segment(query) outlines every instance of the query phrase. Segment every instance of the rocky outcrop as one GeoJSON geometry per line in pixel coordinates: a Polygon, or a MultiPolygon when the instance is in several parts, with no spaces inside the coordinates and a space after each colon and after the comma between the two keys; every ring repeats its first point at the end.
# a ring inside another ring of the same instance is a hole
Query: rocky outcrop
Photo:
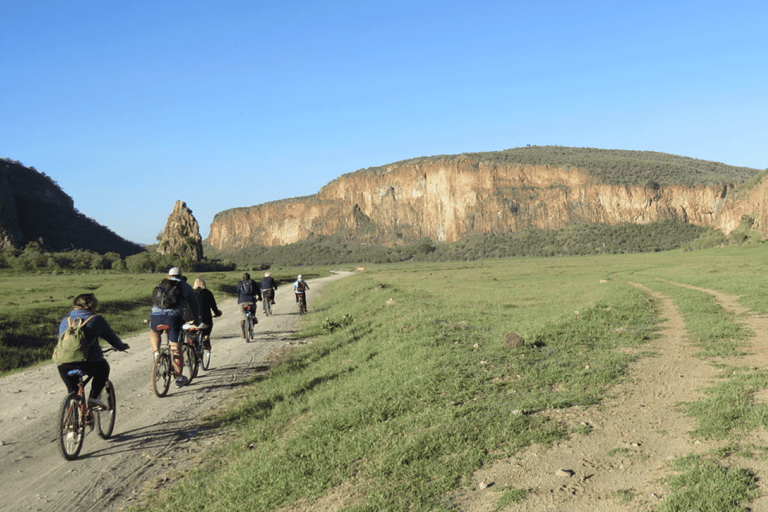
{"type": "Polygon", "coordinates": [[[177,200],[164,228],[160,236],[157,251],[162,254],[169,254],[197,262],[203,260],[202,238],[199,231],[199,225],[192,212],[183,201],[177,200]]]}
{"type": "Polygon", "coordinates": [[[42,240],[43,248],[50,251],[61,251],[73,249],[82,249],[104,254],[114,252],[124,257],[145,250],[140,245],[128,241],[79,212],[75,207],[72,198],[64,192],[51,178],[31,167],[27,168],[18,161],[4,158],[0,160],[0,248],[9,247],[24,248],[29,242],[42,240]]]}
{"type": "Polygon", "coordinates": [[[726,200],[735,185],[662,185],[652,182],[640,186],[600,183],[591,173],[576,167],[557,167],[484,161],[476,158],[459,156],[445,159],[413,161],[346,174],[324,186],[316,195],[279,201],[221,212],[215,216],[206,242],[218,250],[233,251],[255,244],[269,246],[289,244],[317,234],[328,235],[340,232],[357,241],[387,245],[407,243],[426,237],[439,242],[453,242],[471,234],[506,233],[532,228],[552,230],[576,223],[636,223],[645,224],[667,219],[678,219],[701,226],[715,226],[727,232],[734,227],[727,212],[734,211],[735,205],[726,200]]]}

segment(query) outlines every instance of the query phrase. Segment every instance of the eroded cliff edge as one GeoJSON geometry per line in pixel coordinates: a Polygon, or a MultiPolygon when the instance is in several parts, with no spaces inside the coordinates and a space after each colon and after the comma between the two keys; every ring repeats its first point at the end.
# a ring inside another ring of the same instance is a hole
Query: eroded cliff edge
{"type": "Polygon", "coordinates": [[[574,223],[645,224],[667,219],[676,219],[706,227],[713,226],[728,233],[738,225],[743,214],[755,214],[755,226],[766,238],[765,186],[757,185],[750,195],[738,200],[728,198],[735,185],[663,185],[650,181],[643,186],[602,183],[585,169],[486,161],[460,156],[452,158],[410,161],[344,175],[331,182],[314,195],[224,211],[214,217],[207,243],[217,250],[233,251],[255,244],[270,246],[290,244],[316,234],[343,233],[358,241],[386,245],[409,243],[425,237],[441,242],[453,242],[471,234],[514,232],[533,227],[547,230],[558,229],[574,223]]]}

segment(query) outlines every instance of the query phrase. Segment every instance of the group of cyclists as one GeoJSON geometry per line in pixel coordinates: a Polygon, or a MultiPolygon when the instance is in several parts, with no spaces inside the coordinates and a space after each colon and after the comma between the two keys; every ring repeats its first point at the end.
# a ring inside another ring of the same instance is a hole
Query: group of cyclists
{"type": "MultiPolygon", "coordinates": [[[[189,285],[178,266],[168,270],[167,276],[155,289],[152,294],[153,302],[149,318],[149,342],[155,358],[159,355],[160,338],[157,327],[161,325],[169,325],[168,338],[173,356],[173,368],[177,386],[181,387],[187,383],[187,378],[182,375],[183,363],[180,350],[179,339],[184,323],[191,322],[203,329],[205,348],[210,349],[210,337],[214,318],[222,315],[212,294],[201,277],[196,279],[193,286],[189,285]]],[[[75,369],[92,376],[92,384],[89,395],[89,404],[97,410],[109,407],[99,397],[109,377],[110,369],[98,342],[99,338],[106,340],[117,351],[127,351],[130,346],[122,342],[103,317],[95,313],[99,303],[93,293],[78,295],[73,302],[73,309],[60,321],[58,335],[62,335],[73,320],[81,321],[84,338],[89,348],[86,360],[58,364],[58,371],[70,394],[76,390],[77,382],[75,369]]],[[[267,271],[259,284],[253,281],[247,272],[237,284],[238,304],[250,304],[253,323],[257,323],[255,315],[257,301],[268,301],[273,305],[277,283],[267,271]]],[[[309,287],[299,274],[293,286],[297,302],[309,287]]],[[[240,324],[245,338],[245,318],[240,324]]]]}

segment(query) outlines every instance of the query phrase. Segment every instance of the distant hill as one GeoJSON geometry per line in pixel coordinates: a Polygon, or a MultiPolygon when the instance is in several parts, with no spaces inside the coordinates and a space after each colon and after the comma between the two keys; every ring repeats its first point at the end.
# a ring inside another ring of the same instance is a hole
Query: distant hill
{"type": "Polygon", "coordinates": [[[75,207],[72,199],[49,177],[33,168],[26,167],[17,161],[2,157],[0,161],[0,248],[12,246],[20,249],[25,247],[29,242],[42,240],[44,248],[49,251],[64,251],[72,249],[81,249],[103,254],[114,251],[124,257],[144,251],[142,246],[124,239],[106,227],[80,213],[75,207]]]}
{"type": "Polygon", "coordinates": [[[215,215],[206,244],[217,251],[234,252],[253,246],[284,246],[319,236],[340,236],[344,241],[393,247],[410,244],[426,238],[438,243],[452,243],[474,235],[517,233],[529,229],[556,230],[577,224],[648,224],[668,220],[721,229],[726,234],[739,225],[742,215],[753,215],[763,236],[768,229],[759,203],[734,204],[729,197],[739,183],[759,183],[760,170],[654,152],[548,146],[515,148],[503,151],[420,157],[344,174],[324,186],[317,194],[224,211],[215,215]]]}

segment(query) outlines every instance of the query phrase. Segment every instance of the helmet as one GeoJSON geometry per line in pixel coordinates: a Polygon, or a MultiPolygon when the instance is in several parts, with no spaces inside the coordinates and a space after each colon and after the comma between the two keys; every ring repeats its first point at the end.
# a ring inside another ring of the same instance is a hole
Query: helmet
{"type": "Polygon", "coordinates": [[[181,275],[181,271],[180,268],[176,267],[172,267],[168,272],[168,275],[171,276],[179,276],[181,275]]]}
{"type": "Polygon", "coordinates": [[[302,280],[302,275],[299,274],[298,276],[298,280],[302,280]]]}

